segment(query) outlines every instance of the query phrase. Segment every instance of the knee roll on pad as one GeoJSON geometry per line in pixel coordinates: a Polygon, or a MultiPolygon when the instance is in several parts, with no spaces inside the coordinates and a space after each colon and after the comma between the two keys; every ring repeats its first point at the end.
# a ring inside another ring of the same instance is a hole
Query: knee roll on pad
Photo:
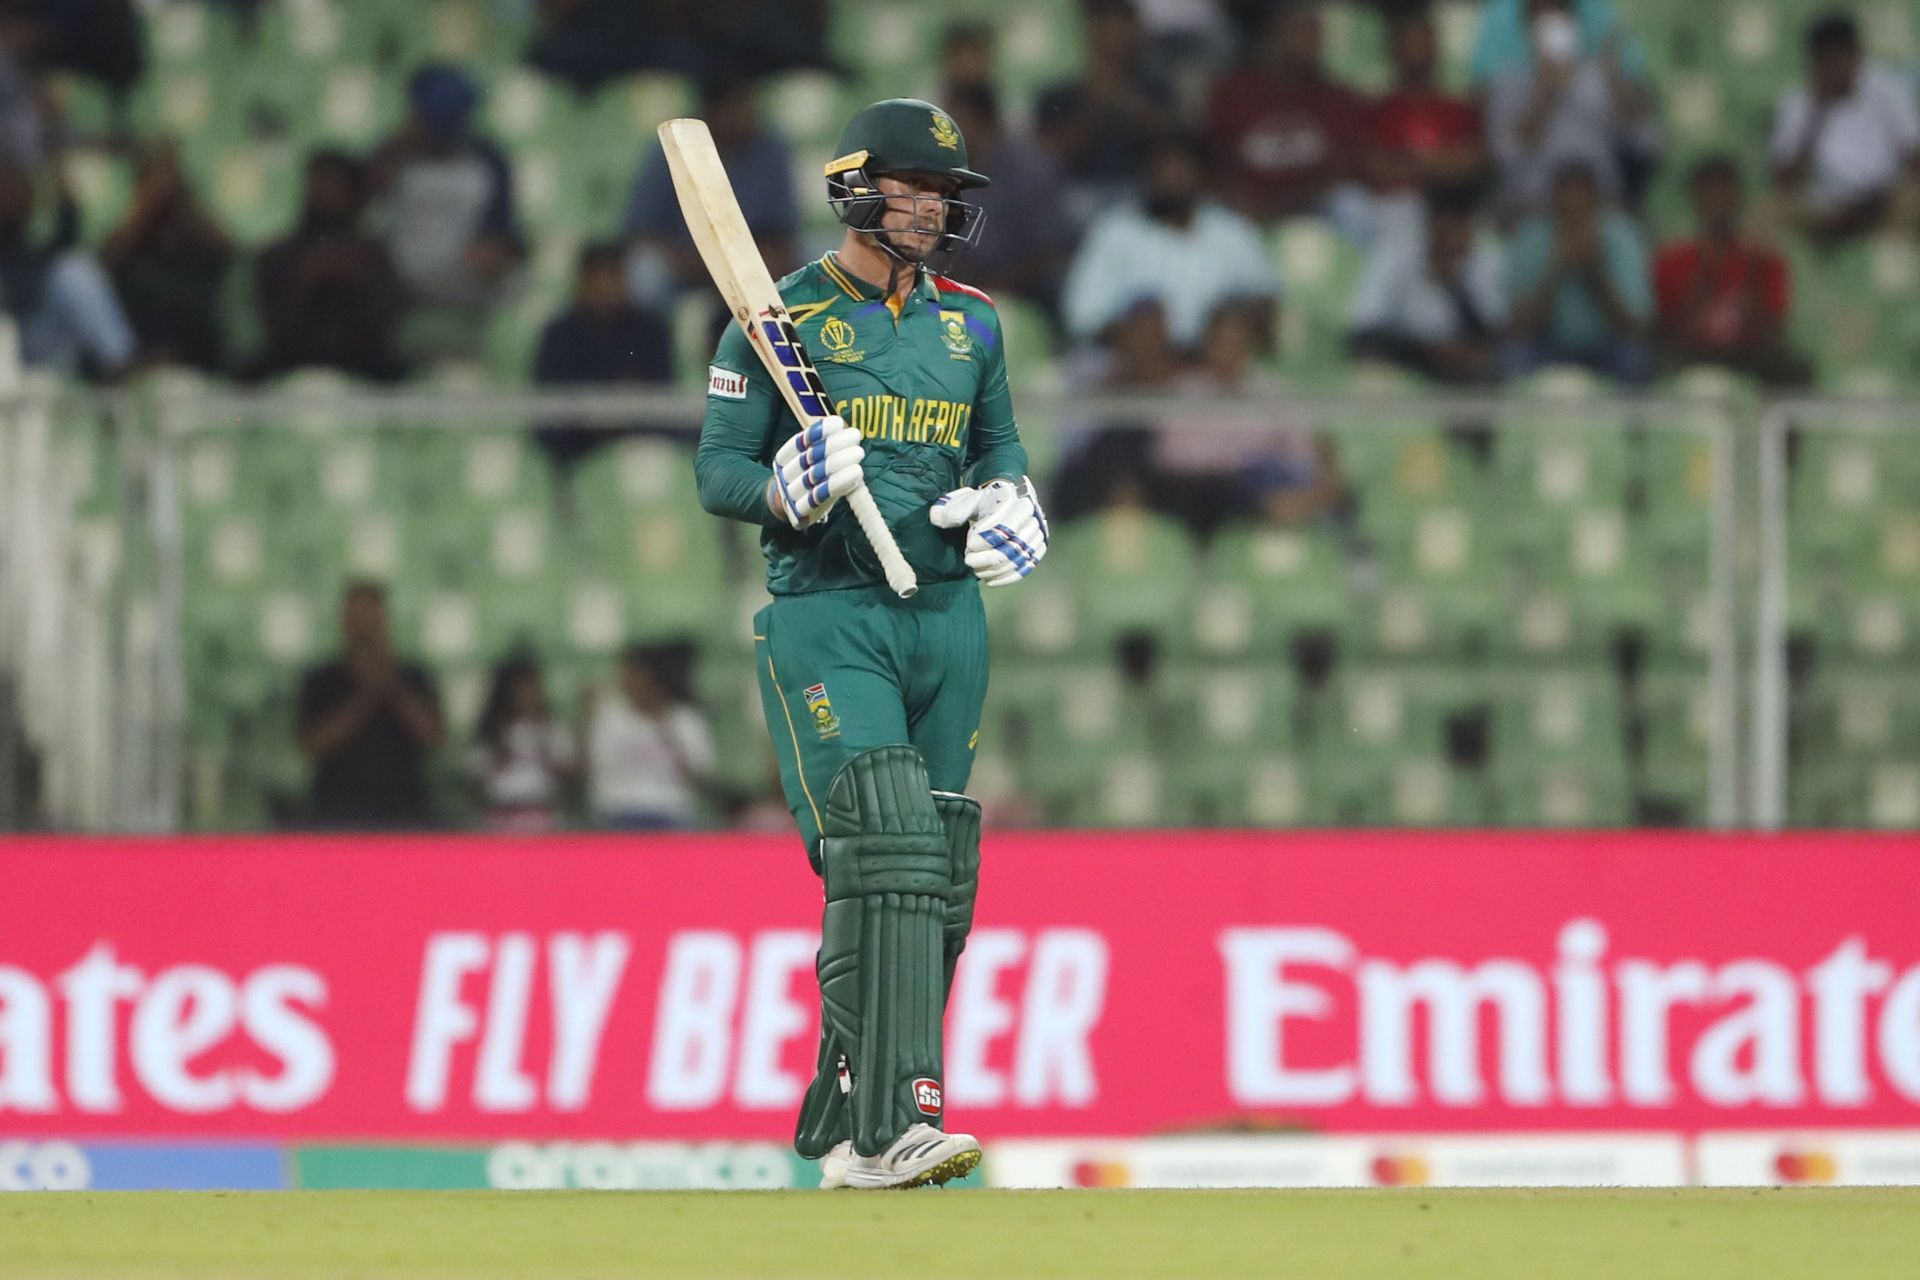
{"type": "Polygon", "coordinates": [[[977,801],[963,794],[934,791],[933,802],[946,834],[950,873],[950,888],[943,936],[944,990],[950,994],[955,968],[972,926],[980,865],[981,811],[977,801]]]}
{"type": "Polygon", "coordinates": [[[879,1154],[913,1122],[940,1125],[942,1109],[942,1015],[944,1003],[944,941],[951,886],[949,843],[918,752],[907,746],[888,746],[861,753],[844,766],[830,784],[822,816],[822,863],[827,898],[818,963],[825,1030],[848,1060],[850,1084],[847,1100],[855,1149],[863,1155],[879,1154]]]}

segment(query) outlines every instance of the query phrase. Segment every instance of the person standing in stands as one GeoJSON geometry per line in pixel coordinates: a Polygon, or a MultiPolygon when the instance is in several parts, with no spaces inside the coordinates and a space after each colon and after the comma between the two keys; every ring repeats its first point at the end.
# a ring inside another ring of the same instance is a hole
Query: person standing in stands
{"type": "Polygon", "coordinates": [[[663,670],[667,654],[650,646],[634,645],[621,656],[617,686],[590,701],[586,717],[586,753],[590,802],[597,826],[628,831],[685,830],[697,825],[701,798],[716,772],[717,756],[705,718],[692,703],[680,695],[663,670]]]}
{"type": "Polygon", "coordinates": [[[410,114],[401,129],[381,147],[372,164],[373,187],[382,201],[387,249],[415,304],[403,327],[403,344],[414,359],[473,355],[479,348],[491,308],[500,299],[525,248],[514,212],[512,171],[502,149],[473,129],[472,114],[482,92],[466,73],[450,65],[432,63],[416,71],[409,85],[410,114]]]}
{"type": "Polygon", "coordinates": [[[427,758],[445,741],[446,732],[436,688],[426,670],[397,656],[390,632],[385,587],[361,580],[346,587],[341,608],[342,653],[305,674],[299,693],[297,719],[300,748],[313,765],[309,819],[319,827],[383,829],[426,826],[433,818],[426,781],[427,758]]]}
{"type": "Polygon", "coordinates": [[[564,821],[566,800],[579,775],[577,743],[573,732],[554,717],[540,666],[534,657],[523,655],[506,658],[496,669],[468,762],[468,772],[480,791],[486,829],[502,833],[537,834],[558,830],[564,821]]]}

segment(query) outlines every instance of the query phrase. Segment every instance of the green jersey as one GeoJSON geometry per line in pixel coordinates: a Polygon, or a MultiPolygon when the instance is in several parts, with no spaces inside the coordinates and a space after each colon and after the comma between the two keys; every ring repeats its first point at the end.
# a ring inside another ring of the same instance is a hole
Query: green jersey
{"type": "MultiPolygon", "coordinates": [[[[777,286],[809,354],[813,356],[836,412],[863,435],[865,484],[922,582],[954,580],[971,574],[963,560],[964,530],[940,531],[927,518],[932,501],[954,488],[1024,475],[1028,464],[1013,415],[998,311],[986,294],[923,269],[897,314],[880,289],[854,277],[830,253],[782,279],[777,286]]],[[[731,326],[718,346],[709,375],[707,408],[694,466],[704,508],[759,526],[771,593],[783,595],[884,584],[884,571],[844,502],[812,528],[797,531],[767,508],[766,493],[774,453],[799,427],[741,330],[731,326]]]]}

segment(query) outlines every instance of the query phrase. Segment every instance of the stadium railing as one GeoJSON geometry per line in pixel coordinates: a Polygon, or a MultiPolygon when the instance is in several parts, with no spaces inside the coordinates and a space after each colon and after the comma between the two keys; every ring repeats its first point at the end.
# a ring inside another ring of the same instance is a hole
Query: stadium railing
{"type": "MultiPolygon", "coordinates": [[[[1048,588],[994,594],[997,696],[988,717],[1012,746],[982,747],[982,785],[1007,784],[1047,760],[1028,813],[1037,821],[1122,826],[1135,815],[1122,797],[1144,777],[1177,815],[1222,825],[1804,825],[1813,820],[1898,823],[1913,709],[1895,695],[1883,734],[1849,729],[1834,701],[1878,687],[1911,641],[1905,462],[1885,446],[1902,419],[1897,403],[1818,400],[1758,404],[1710,395],[1613,396],[1550,381],[1498,398],[1382,391],[1247,401],[1023,395],[1020,407],[1048,493],[1067,482],[1089,431],[1305,424],[1334,443],[1356,508],[1346,524],[1302,530],[1234,522],[1201,550],[1177,522],[1147,513],[1097,514],[1063,525],[1048,588]],[[1877,756],[1862,791],[1822,805],[1793,798],[1824,733],[1877,756]],[[1831,567],[1852,630],[1791,593],[1811,565],[1831,567]],[[1115,646],[1142,633],[1157,642],[1161,688],[1137,688],[1115,646]],[[1794,644],[1812,645],[1841,683],[1805,697],[1794,644]],[[1642,803],[1684,773],[1672,808],[1642,803]]],[[[272,759],[247,785],[291,790],[299,765],[278,733],[297,662],[318,657],[335,585],[370,566],[422,597],[396,602],[408,648],[428,634],[457,659],[448,702],[457,728],[470,720],[481,674],[525,621],[558,650],[563,692],[654,620],[717,651],[758,598],[752,546],[691,506],[689,449],[644,442],[606,450],[570,511],[525,441],[529,424],[558,421],[690,430],[702,408],[692,396],[622,392],[372,391],[314,378],[254,394],[166,379],[138,391],[66,392],[28,380],[0,390],[0,661],[15,706],[0,710],[0,824],[82,830],[170,831],[219,824],[220,773],[237,753],[272,759]],[[631,560],[636,529],[608,527],[608,506],[657,517],[651,530],[700,543],[667,562],[631,560]],[[503,584],[483,559],[507,564],[531,592],[518,617],[494,617],[503,584]],[[286,572],[274,600],[210,588],[235,563],[258,584],[286,572]],[[196,677],[214,673],[233,718],[198,716],[196,677]],[[395,518],[402,534],[352,538],[366,510],[395,518]],[[437,476],[448,502],[420,507],[437,476]],[[429,593],[439,565],[454,589],[429,593]]],[[[742,782],[763,782],[750,700],[728,690],[726,654],[710,651],[706,672],[743,744],[742,782]]]]}

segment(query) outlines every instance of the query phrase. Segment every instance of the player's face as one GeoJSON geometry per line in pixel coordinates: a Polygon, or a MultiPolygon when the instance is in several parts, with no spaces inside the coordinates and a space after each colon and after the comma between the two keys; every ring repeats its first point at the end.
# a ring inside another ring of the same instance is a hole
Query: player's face
{"type": "Polygon", "coordinates": [[[889,241],[898,252],[915,261],[923,261],[932,253],[945,229],[946,207],[944,200],[956,190],[956,185],[949,179],[927,174],[902,173],[879,176],[876,180],[879,190],[887,197],[881,228],[889,233],[889,241]]]}

